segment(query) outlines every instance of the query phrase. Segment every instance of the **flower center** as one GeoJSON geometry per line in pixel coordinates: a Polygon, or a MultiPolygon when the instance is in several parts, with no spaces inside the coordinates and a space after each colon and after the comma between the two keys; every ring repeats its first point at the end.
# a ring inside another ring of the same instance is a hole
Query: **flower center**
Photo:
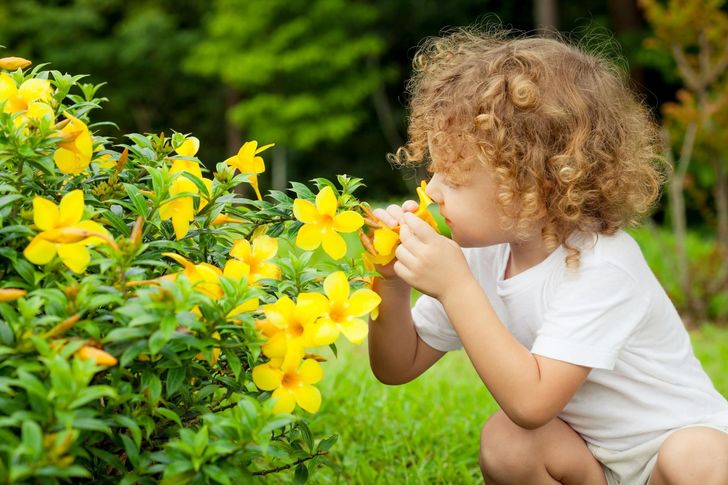
{"type": "Polygon", "coordinates": [[[294,336],[298,337],[302,335],[304,331],[304,327],[301,323],[297,321],[294,321],[289,324],[289,332],[294,336]]]}
{"type": "Polygon", "coordinates": [[[300,381],[297,374],[292,372],[287,372],[289,373],[285,373],[282,379],[282,387],[290,388],[295,387],[300,385],[300,381]]]}

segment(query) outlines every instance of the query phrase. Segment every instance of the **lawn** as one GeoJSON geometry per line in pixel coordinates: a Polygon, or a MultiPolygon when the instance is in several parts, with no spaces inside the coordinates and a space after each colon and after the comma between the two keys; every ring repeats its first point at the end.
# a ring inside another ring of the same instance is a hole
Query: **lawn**
{"type": "MultiPolygon", "coordinates": [[[[369,370],[366,344],[355,346],[341,344],[338,359],[324,366],[326,374],[320,386],[324,400],[321,410],[310,424],[318,436],[338,434],[339,440],[332,450],[331,459],[342,467],[338,472],[322,466],[311,475],[309,484],[471,484],[482,483],[477,461],[480,429],[484,422],[498,407],[480,382],[464,352],[451,352],[420,378],[406,385],[394,387],[378,383],[369,370]]],[[[706,325],[703,331],[692,334],[697,355],[723,395],[728,395],[728,329],[706,325]]]]}

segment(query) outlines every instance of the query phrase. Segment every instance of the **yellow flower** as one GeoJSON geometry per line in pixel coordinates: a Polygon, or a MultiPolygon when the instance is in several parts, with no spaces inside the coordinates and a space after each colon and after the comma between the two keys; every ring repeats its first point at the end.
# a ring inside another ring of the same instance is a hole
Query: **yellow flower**
{"type": "Polygon", "coordinates": [[[75,175],[85,171],[92,159],[93,147],[92,137],[85,123],[78,119],[66,113],[69,123],[64,126],[59,133],[62,139],[58,146],[53,158],[57,166],[62,173],[75,175]]]}
{"type": "Polygon", "coordinates": [[[332,187],[326,186],[316,195],[315,204],[303,199],[295,199],[293,205],[294,217],[305,224],[298,231],[296,239],[296,245],[305,250],[313,250],[322,245],[325,252],[335,260],[341,259],[346,253],[346,242],[338,233],[351,233],[362,227],[364,221],[361,215],[353,211],[344,211],[337,214],[338,201],[332,187]]]}
{"type": "MultiPolygon", "coordinates": [[[[173,200],[164,202],[160,207],[160,220],[166,220],[171,218],[177,240],[184,238],[188,232],[190,223],[194,220],[195,214],[193,194],[199,194],[199,189],[192,181],[181,174],[187,172],[202,180],[210,195],[212,191],[212,181],[203,177],[198,162],[186,160],[175,160],[170,170],[170,174],[177,174],[170,187],[168,195],[173,196],[188,193],[192,195],[179,197],[173,200]]],[[[197,212],[201,211],[208,203],[208,198],[201,193],[197,212]]]]}
{"type": "Polygon", "coordinates": [[[236,155],[229,158],[224,162],[230,167],[238,170],[242,173],[247,173],[251,174],[247,180],[253,188],[259,201],[262,199],[258,186],[257,175],[265,171],[265,166],[262,157],[256,156],[275,144],[265,145],[259,148],[257,146],[257,141],[250,141],[243,144],[236,155]]]}
{"type": "Polygon", "coordinates": [[[171,258],[184,267],[183,271],[169,275],[174,279],[180,274],[184,274],[196,288],[211,298],[216,299],[220,298],[224,294],[219,282],[220,275],[222,277],[222,272],[219,268],[207,263],[193,263],[181,256],[177,254],[169,252],[165,252],[161,254],[171,258]]]}
{"type": "Polygon", "coordinates": [[[302,352],[305,347],[314,346],[314,322],[327,310],[326,299],[323,295],[316,293],[300,293],[295,303],[287,296],[282,297],[272,304],[264,305],[262,309],[270,326],[266,329],[269,336],[268,340],[262,347],[263,353],[269,357],[276,358],[281,358],[291,352],[302,352]]]}
{"type": "Polygon", "coordinates": [[[227,214],[220,213],[211,221],[211,225],[214,226],[229,224],[234,223],[242,224],[246,222],[245,220],[228,216],[227,214]]]}
{"type": "Polygon", "coordinates": [[[84,346],[75,353],[77,357],[82,360],[93,360],[97,365],[108,366],[113,366],[117,364],[117,359],[108,353],[98,348],[86,345],[84,346]]]}
{"type": "MultiPolygon", "coordinates": [[[[399,244],[399,226],[391,228],[385,225],[375,229],[372,238],[372,245],[376,254],[372,253],[369,257],[369,261],[377,265],[386,265],[394,259],[396,249],[399,244]]],[[[416,189],[419,199],[418,209],[413,213],[426,222],[437,231],[438,229],[437,224],[434,218],[427,208],[433,202],[429,196],[425,193],[426,182],[422,181],[420,186],[416,189]]]]}
{"type": "Polygon", "coordinates": [[[4,302],[8,302],[16,300],[26,295],[27,291],[26,290],[11,288],[0,289],[0,303],[4,302]]]}
{"type": "Polygon", "coordinates": [[[250,242],[244,239],[236,240],[229,254],[235,258],[227,261],[223,273],[226,276],[236,279],[247,277],[248,283],[252,285],[262,278],[280,279],[280,270],[278,266],[267,261],[276,256],[278,249],[278,240],[269,236],[264,235],[253,239],[252,246],[250,242]]]}
{"type": "Polygon", "coordinates": [[[59,205],[37,196],[33,200],[33,211],[34,223],[42,232],[36,235],[24,251],[25,257],[34,264],[42,265],[48,263],[58,254],[64,264],[76,273],[83,273],[90,261],[90,255],[87,246],[102,243],[110,237],[107,231],[98,223],[88,220],[82,221],[84,206],[83,194],[81,190],[74,190],[63,197],[59,205]]]}
{"type": "Polygon", "coordinates": [[[340,332],[352,343],[359,344],[365,339],[368,333],[368,327],[367,322],[360,318],[368,314],[378,307],[381,300],[378,294],[369,289],[361,289],[354,291],[350,296],[350,286],[346,274],[340,270],[327,276],[324,282],[324,291],[328,299],[328,308],[326,314],[319,318],[314,326],[316,330],[314,341],[316,345],[328,345],[336,341],[340,332]]]}
{"type": "Polygon", "coordinates": [[[184,142],[175,150],[178,155],[184,156],[191,157],[195,156],[199,149],[200,143],[199,139],[193,136],[191,136],[186,138],[184,142]]]}
{"type": "Polygon", "coordinates": [[[273,409],[274,413],[291,413],[296,405],[313,414],[319,410],[321,402],[321,395],[319,390],[312,385],[318,382],[324,377],[320,364],[315,359],[306,359],[302,361],[300,353],[291,353],[277,366],[277,359],[268,363],[257,366],[253,369],[252,376],[254,382],[259,389],[273,392],[271,397],[276,401],[273,409]]]}
{"type": "MultiPolygon", "coordinates": [[[[96,166],[102,169],[106,170],[111,169],[116,167],[117,161],[113,159],[110,154],[106,153],[98,156],[94,162],[96,166]]],[[[105,147],[102,145],[98,147],[97,153],[105,150],[105,147]]]]}
{"type": "Polygon", "coordinates": [[[0,59],[0,69],[11,70],[15,70],[19,68],[23,69],[31,65],[32,63],[31,61],[20,57],[5,57],[0,59]]]}
{"type": "Polygon", "coordinates": [[[30,103],[38,101],[46,103],[52,98],[52,88],[50,82],[51,81],[33,78],[24,81],[19,88],[15,81],[8,74],[4,72],[0,74],[0,102],[5,101],[4,112],[11,113],[28,110],[30,103]]]}

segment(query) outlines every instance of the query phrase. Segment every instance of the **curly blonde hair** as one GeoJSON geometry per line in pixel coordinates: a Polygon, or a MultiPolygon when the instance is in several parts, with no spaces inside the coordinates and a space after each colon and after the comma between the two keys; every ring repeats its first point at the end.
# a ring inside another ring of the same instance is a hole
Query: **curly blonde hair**
{"type": "Polygon", "coordinates": [[[567,265],[578,265],[580,250],[567,244],[567,237],[576,230],[592,233],[612,234],[620,228],[638,223],[640,217],[650,211],[658,197],[668,169],[659,153],[658,131],[649,111],[628,89],[624,71],[602,56],[588,53],[563,41],[548,38],[517,36],[503,30],[482,32],[471,29],[458,29],[442,37],[426,39],[413,61],[414,73],[407,86],[410,94],[408,141],[388,158],[395,164],[409,166],[427,163],[429,171],[442,173],[454,183],[462,182],[476,163],[493,169],[497,188],[496,198],[504,215],[502,223],[505,229],[515,229],[518,238],[525,238],[536,221],[543,221],[542,237],[548,249],[554,249],[562,243],[568,250],[567,265]]]}

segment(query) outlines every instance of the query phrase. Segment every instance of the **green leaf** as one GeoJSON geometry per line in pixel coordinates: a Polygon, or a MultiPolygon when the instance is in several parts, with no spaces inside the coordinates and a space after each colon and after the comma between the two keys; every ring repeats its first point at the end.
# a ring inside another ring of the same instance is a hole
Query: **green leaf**
{"type": "Polygon", "coordinates": [[[338,435],[333,435],[320,441],[317,448],[317,451],[327,451],[336,443],[338,439],[338,435]]]}
{"type": "Polygon", "coordinates": [[[134,468],[138,468],[140,464],[139,459],[139,450],[134,441],[127,435],[121,433],[120,437],[127,455],[134,468]]]}
{"type": "Polygon", "coordinates": [[[173,421],[180,427],[182,427],[182,423],[180,418],[178,414],[171,410],[164,408],[160,407],[155,410],[158,414],[168,419],[173,421]]]}
{"type": "Polygon", "coordinates": [[[137,215],[141,215],[145,218],[147,217],[148,209],[147,205],[146,200],[139,190],[136,186],[132,184],[124,183],[124,186],[136,210],[137,215]]]}
{"type": "Polygon", "coordinates": [[[308,480],[309,474],[307,467],[303,464],[299,464],[296,468],[294,474],[294,483],[298,485],[303,484],[308,480]]]}
{"type": "Polygon", "coordinates": [[[208,430],[207,426],[202,426],[195,436],[193,444],[194,450],[196,456],[202,456],[203,453],[208,444],[209,437],[208,436],[208,430]]]}
{"type": "Polygon", "coordinates": [[[127,428],[131,434],[135,444],[137,448],[141,448],[141,430],[139,426],[136,421],[128,416],[121,414],[117,414],[113,416],[114,422],[118,425],[127,428]]]}
{"type": "Polygon", "coordinates": [[[97,385],[81,389],[76,398],[69,405],[69,409],[73,409],[82,406],[88,402],[104,397],[115,399],[118,397],[116,390],[113,387],[105,385],[97,385]]]}
{"type": "Polygon", "coordinates": [[[35,458],[40,457],[43,451],[43,434],[39,425],[35,421],[27,420],[23,422],[21,434],[22,445],[25,447],[30,455],[35,458]]]}
{"type": "Polygon", "coordinates": [[[168,369],[166,377],[166,396],[169,400],[177,391],[180,388],[186,377],[186,370],[181,367],[173,367],[175,368],[168,369]]]}

